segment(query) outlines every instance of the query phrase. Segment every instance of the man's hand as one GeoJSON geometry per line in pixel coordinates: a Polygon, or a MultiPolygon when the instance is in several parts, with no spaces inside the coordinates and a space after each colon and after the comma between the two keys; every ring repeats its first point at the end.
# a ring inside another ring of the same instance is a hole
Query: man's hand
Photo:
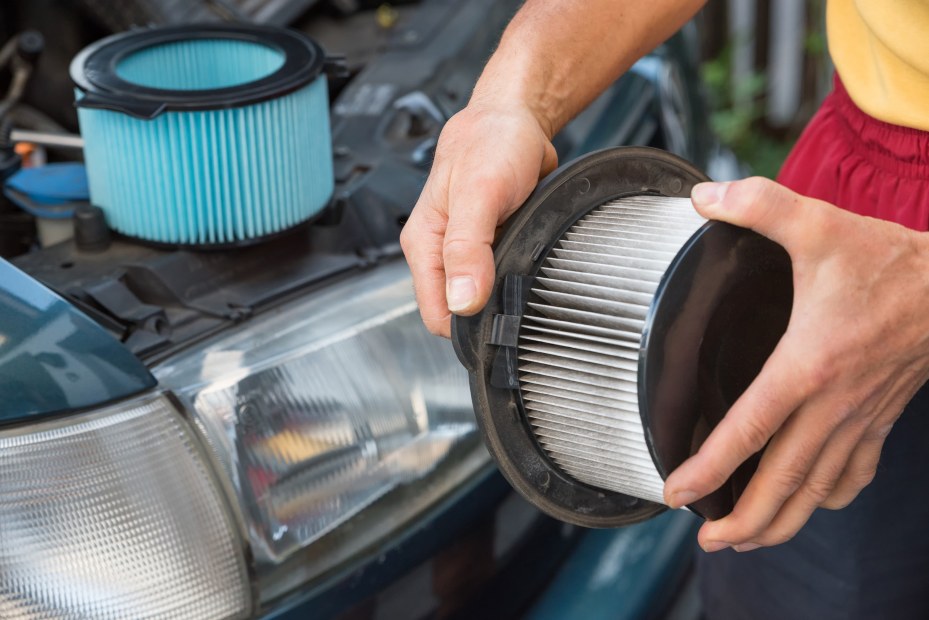
{"type": "Polygon", "coordinates": [[[467,107],[447,122],[440,137],[433,167],[422,194],[401,235],[401,244],[411,268],[421,313],[427,328],[435,334],[449,336],[451,312],[467,316],[480,310],[488,299],[495,274],[491,247],[497,228],[524,202],[541,176],[554,169],[558,161],[550,138],[643,55],[675,32],[704,4],[705,0],[651,0],[645,9],[639,0],[588,0],[579,3],[562,0],[527,0],[511,21],[476,84],[467,107]]]}
{"type": "Polygon", "coordinates": [[[764,448],[761,464],[731,514],[703,526],[698,537],[705,551],[714,551],[730,546],[741,552],[790,540],[818,507],[838,509],[848,505],[874,477],[884,440],[906,404],[929,377],[929,242],[924,235],[893,224],[848,213],[828,203],[803,197],[762,178],[731,183],[698,185],[693,192],[693,202],[703,216],[752,229],[783,245],[792,258],[795,292],[792,313],[786,333],[754,382],[739,399],[696,454],[671,474],[665,483],[665,500],[674,507],[688,504],[721,486],[745,459],[764,448]]]}
{"type": "Polygon", "coordinates": [[[473,103],[448,122],[440,137],[432,170],[421,196],[401,234],[401,245],[412,270],[417,299],[424,323],[432,333],[449,337],[451,313],[466,315],[476,313],[484,306],[490,294],[494,279],[492,244],[498,227],[524,202],[540,178],[556,166],[557,158],[547,132],[529,110],[513,106],[500,109],[473,103]]]}

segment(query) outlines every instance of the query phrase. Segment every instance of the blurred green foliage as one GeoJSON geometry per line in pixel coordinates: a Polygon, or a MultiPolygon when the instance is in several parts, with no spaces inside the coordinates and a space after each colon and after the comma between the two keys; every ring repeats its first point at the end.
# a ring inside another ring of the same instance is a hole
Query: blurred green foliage
{"type": "Polygon", "coordinates": [[[774,179],[793,144],[793,140],[780,138],[765,131],[762,122],[764,113],[763,98],[767,78],[762,72],[753,72],[747,79],[732,83],[732,46],[728,45],[716,58],[703,63],[701,68],[703,80],[706,86],[711,110],[710,125],[723,144],[731,148],[740,160],[750,167],[752,173],[774,179]]]}

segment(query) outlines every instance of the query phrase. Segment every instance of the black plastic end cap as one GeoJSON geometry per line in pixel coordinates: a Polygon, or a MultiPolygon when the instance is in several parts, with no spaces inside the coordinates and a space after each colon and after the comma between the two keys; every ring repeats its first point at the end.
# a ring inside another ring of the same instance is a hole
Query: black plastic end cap
{"type": "MultiPolygon", "coordinates": [[[[640,414],[656,466],[663,479],[693,455],[757,376],[788,326],[793,300],[792,264],[789,255],[781,246],[755,232],[718,221],[710,221],[688,240],[666,271],[655,294],[642,336],[638,374],[640,414]]],[[[714,521],[730,513],[754,474],[762,453],[758,453],[749,458],[719,489],[688,506],[694,513],[714,521]]]]}
{"type": "Polygon", "coordinates": [[[103,210],[98,207],[88,204],[83,204],[76,207],[73,214],[75,241],[77,248],[84,252],[100,252],[108,249],[111,243],[111,234],[106,222],[103,210]]]}
{"type": "Polygon", "coordinates": [[[35,62],[44,50],[45,46],[45,41],[43,35],[39,32],[35,30],[26,30],[18,35],[16,52],[21,59],[31,64],[35,62]]]}

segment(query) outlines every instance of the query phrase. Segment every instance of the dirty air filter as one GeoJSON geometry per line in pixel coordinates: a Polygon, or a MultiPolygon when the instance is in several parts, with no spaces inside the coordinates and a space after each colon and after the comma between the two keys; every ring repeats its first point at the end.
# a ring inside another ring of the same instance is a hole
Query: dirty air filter
{"type": "Polygon", "coordinates": [[[326,205],[334,188],[325,69],[333,67],[317,44],[295,31],[254,25],[197,25],[133,31],[104,39],[83,50],[71,64],[71,76],[77,87],[77,104],[92,202],[104,210],[110,226],[119,232],[140,239],[172,245],[225,245],[256,241],[310,219],[326,205]]]}
{"type": "MultiPolygon", "coordinates": [[[[780,246],[753,232],[719,222],[706,222],[694,211],[688,197],[693,186],[707,178],[686,162],[665,152],[646,148],[620,148],[593,153],[559,169],[543,182],[514,217],[495,248],[496,281],[490,302],[479,315],[453,319],[453,339],[460,358],[471,374],[472,395],[486,443],[508,481],[539,508],[560,519],[585,526],[606,527],[631,523],[661,512],[663,479],[699,448],[705,438],[756,375],[785,330],[793,301],[790,258],[780,246]]],[[[728,514],[757,465],[757,457],[747,463],[719,490],[689,507],[709,519],[728,514]]]]}

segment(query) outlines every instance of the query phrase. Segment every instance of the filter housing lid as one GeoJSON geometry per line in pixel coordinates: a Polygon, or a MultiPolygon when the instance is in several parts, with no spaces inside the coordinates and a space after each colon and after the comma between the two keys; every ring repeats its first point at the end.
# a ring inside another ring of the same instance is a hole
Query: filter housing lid
{"type": "MultiPolygon", "coordinates": [[[[462,363],[468,368],[476,413],[489,450],[512,485],[540,509],[561,520],[589,527],[615,527],[639,521],[665,510],[663,505],[584,484],[567,475],[549,459],[530,428],[520,390],[517,356],[520,326],[533,284],[546,257],[569,228],[590,211],[611,200],[638,195],[687,197],[695,184],[709,179],[685,160],[654,148],[625,147],[596,152],[566,165],[545,179],[512,219],[495,248],[496,279],[491,299],[483,311],[473,317],[453,317],[452,339],[462,363]]],[[[750,231],[718,222],[707,223],[684,245],[659,283],[643,330],[638,367],[639,412],[656,469],[664,477],[690,456],[755,376],[786,327],[792,299],[792,278],[789,257],[780,246],[750,231]]],[[[724,488],[690,507],[703,516],[716,518],[729,512],[757,464],[749,462],[724,488]]]]}
{"type": "Polygon", "coordinates": [[[113,110],[142,119],[151,119],[166,111],[190,111],[223,109],[250,105],[277,98],[297,90],[313,81],[324,72],[340,74],[345,70],[342,58],[327,57],[321,46],[311,39],[294,30],[254,24],[195,24],[125,32],[105,38],[83,49],[73,60],[70,67],[71,80],[83,94],[76,103],[78,107],[113,110]],[[120,62],[131,55],[143,50],[176,43],[208,40],[238,41],[270,48],[283,55],[283,62],[276,70],[258,79],[224,87],[197,90],[156,88],[123,79],[116,70],[120,62]]]}

